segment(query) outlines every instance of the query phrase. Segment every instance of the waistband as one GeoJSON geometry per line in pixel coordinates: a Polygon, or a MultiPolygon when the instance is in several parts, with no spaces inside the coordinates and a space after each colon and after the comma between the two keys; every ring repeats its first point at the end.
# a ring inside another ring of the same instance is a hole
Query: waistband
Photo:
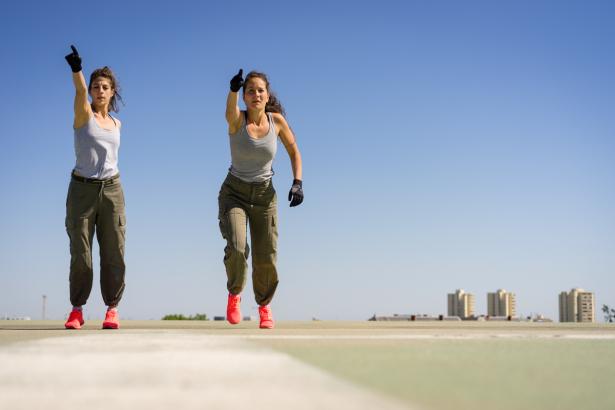
{"type": "Polygon", "coordinates": [[[110,185],[115,183],[115,181],[119,179],[120,175],[119,173],[109,178],[103,179],[88,178],[77,175],[74,171],[71,174],[71,178],[74,180],[79,182],[95,184],[110,185]]]}
{"type": "Polygon", "coordinates": [[[271,184],[272,180],[271,178],[267,179],[267,180],[255,182],[251,182],[245,181],[240,178],[233,175],[229,172],[226,177],[225,182],[233,182],[250,186],[257,187],[265,187],[271,184]]]}

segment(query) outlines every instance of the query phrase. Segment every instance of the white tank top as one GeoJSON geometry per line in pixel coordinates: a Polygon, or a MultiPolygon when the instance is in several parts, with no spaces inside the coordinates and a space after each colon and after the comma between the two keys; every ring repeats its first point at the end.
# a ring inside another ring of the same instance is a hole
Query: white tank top
{"type": "Polygon", "coordinates": [[[120,143],[120,131],[117,125],[112,129],[102,128],[97,122],[93,115],[84,126],[74,130],[74,142],[76,158],[76,164],[74,170],[78,175],[88,178],[103,179],[109,178],[119,173],[118,164],[118,154],[120,143]]]}
{"type": "Polygon", "coordinates": [[[269,125],[269,132],[264,137],[258,138],[252,138],[248,133],[246,127],[247,124],[245,112],[241,112],[244,116],[243,123],[239,130],[233,134],[229,134],[230,139],[231,157],[232,162],[229,170],[232,175],[246,182],[262,182],[270,179],[273,175],[272,163],[277,150],[277,134],[271,112],[267,114],[269,125]]]}

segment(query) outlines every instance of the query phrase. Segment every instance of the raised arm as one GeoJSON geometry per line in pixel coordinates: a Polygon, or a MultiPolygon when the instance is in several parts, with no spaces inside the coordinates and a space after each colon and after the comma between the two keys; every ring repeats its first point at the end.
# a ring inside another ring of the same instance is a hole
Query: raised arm
{"type": "Polygon", "coordinates": [[[82,72],[81,59],[75,46],[71,45],[72,53],[65,56],[65,58],[71,68],[72,72],[73,83],[75,87],[74,110],[74,121],[73,125],[75,129],[79,128],[85,124],[86,124],[92,114],[92,112],[88,98],[88,93],[85,79],[82,72]]]}
{"type": "Polygon", "coordinates": [[[293,174],[293,184],[289,193],[288,198],[291,207],[301,204],[303,200],[302,179],[302,160],[295,137],[290,127],[284,117],[280,114],[274,114],[275,123],[279,131],[279,136],[289,156],[291,163],[293,174]]]}
{"type": "Polygon", "coordinates": [[[241,112],[238,105],[239,91],[243,85],[243,71],[241,68],[238,73],[230,80],[230,90],[227,97],[226,110],[226,119],[229,126],[229,133],[235,133],[241,125],[241,112]]]}

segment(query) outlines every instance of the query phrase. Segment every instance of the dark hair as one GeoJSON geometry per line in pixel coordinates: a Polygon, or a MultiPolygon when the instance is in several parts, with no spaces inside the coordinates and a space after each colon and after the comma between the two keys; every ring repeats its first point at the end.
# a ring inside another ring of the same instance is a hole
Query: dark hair
{"type": "Polygon", "coordinates": [[[266,85],[267,91],[269,95],[269,100],[266,105],[265,112],[281,113],[284,117],[286,113],[281,103],[275,94],[270,90],[270,86],[269,81],[265,73],[254,71],[250,71],[247,75],[244,82],[243,89],[245,95],[245,88],[247,85],[248,81],[254,78],[258,78],[264,81],[266,85]]]}
{"type": "Polygon", "coordinates": [[[91,87],[93,82],[96,78],[102,77],[107,79],[110,81],[112,90],[114,91],[114,94],[110,101],[109,106],[109,111],[119,112],[119,108],[117,102],[118,100],[124,104],[122,97],[119,93],[120,89],[119,83],[111,69],[107,66],[104,66],[93,71],[90,77],[90,83],[89,81],[88,91],[91,91],[91,87]]]}

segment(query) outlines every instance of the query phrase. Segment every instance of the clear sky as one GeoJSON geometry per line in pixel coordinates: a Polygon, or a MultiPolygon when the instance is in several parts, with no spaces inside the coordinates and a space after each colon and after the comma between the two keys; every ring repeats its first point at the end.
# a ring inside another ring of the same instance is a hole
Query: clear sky
{"type": "MultiPolygon", "coordinates": [[[[126,104],[117,116],[123,121],[120,166],[127,204],[126,289],[119,311],[123,318],[150,319],[169,313],[224,315],[226,303],[226,277],[222,261],[224,244],[217,223],[217,194],[231,162],[224,111],[230,78],[240,69],[265,71],[284,106],[302,152],[305,202],[291,209],[285,199],[292,181],[290,163],[281,143],[274,164],[274,181],[279,197],[279,288],[271,307],[277,319],[365,319],[376,313],[446,313],[446,294],[460,287],[476,295],[478,313],[486,313],[486,293],[502,288],[516,293],[519,314],[541,313],[557,320],[557,293],[577,286],[596,292],[598,320],[602,304],[615,304],[615,4],[609,1],[479,1],[141,2],[25,1],[4,3],[0,17],[2,147],[0,169],[3,179],[0,206],[0,314],[41,317],[41,294],[48,297],[47,317],[61,319],[69,311],[68,288],[69,242],[64,228],[65,200],[74,157],[72,125],[73,85],[65,57],[76,44],[87,76],[95,68],[108,64],[118,75],[126,104]]],[[[85,315],[100,320],[103,310],[96,257],[95,283],[85,315]]],[[[257,315],[250,282],[244,293],[244,314],[257,315]]]]}

